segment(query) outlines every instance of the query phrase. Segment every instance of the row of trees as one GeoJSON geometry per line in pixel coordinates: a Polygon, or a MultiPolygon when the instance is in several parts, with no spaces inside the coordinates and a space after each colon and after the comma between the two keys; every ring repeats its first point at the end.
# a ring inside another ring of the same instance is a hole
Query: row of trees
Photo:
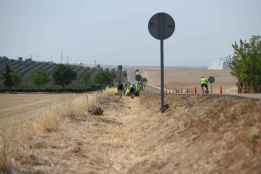
{"type": "Polygon", "coordinates": [[[123,71],[123,67],[120,65],[116,68],[118,69],[107,69],[109,68],[104,69],[99,66],[98,66],[94,68],[88,68],[85,72],[81,74],[80,80],[82,84],[101,84],[112,85],[115,83],[119,83],[127,78],[127,74],[126,71],[123,71]]]}
{"type": "MultiPolygon", "coordinates": [[[[122,70],[122,65],[118,66],[117,70],[113,69],[104,69],[99,66],[92,68],[85,68],[85,71],[78,76],[78,75],[70,66],[62,64],[58,64],[60,65],[56,65],[56,67],[53,73],[49,74],[45,71],[40,70],[32,73],[30,79],[33,84],[38,87],[43,86],[50,83],[64,87],[71,84],[77,80],[81,82],[77,84],[86,85],[113,85],[115,81],[124,79],[125,78],[121,78],[127,76],[126,72],[122,70]],[[120,75],[121,77],[119,77],[119,73],[120,75]]],[[[3,82],[4,86],[10,88],[18,86],[22,80],[21,79],[17,73],[13,70],[11,68],[7,63],[5,69],[6,70],[2,74],[1,78],[3,82]]]]}
{"type": "Polygon", "coordinates": [[[228,59],[228,63],[231,69],[231,73],[237,78],[238,82],[237,84],[239,93],[240,92],[261,92],[261,36],[253,36],[247,41],[240,40],[239,43],[236,42],[232,45],[234,50],[234,54],[228,59]]]}
{"type": "Polygon", "coordinates": [[[7,87],[12,87],[18,85],[20,83],[20,79],[17,73],[11,70],[10,66],[8,65],[6,65],[5,71],[2,75],[3,84],[7,87]]]}

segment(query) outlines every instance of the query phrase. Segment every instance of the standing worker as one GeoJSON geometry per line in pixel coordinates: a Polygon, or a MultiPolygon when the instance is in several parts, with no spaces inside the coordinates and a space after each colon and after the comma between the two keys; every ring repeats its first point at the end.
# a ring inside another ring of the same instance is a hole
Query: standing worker
{"type": "Polygon", "coordinates": [[[204,77],[206,76],[201,76],[200,81],[202,92],[202,94],[208,94],[209,93],[208,86],[208,82],[209,84],[208,78],[204,77]]]}

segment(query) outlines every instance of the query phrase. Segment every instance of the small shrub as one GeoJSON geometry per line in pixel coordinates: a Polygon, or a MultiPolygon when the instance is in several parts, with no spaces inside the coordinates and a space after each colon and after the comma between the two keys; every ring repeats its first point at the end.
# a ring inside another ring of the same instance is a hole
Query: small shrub
{"type": "Polygon", "coordinates": [[[59,113],[53,109],[49,109],[49,110],[44,112],[42,116],[41,114],[40,120],[36,123],[35,127],[36,131],[45,132],[51,132],[56,131],[58,130],[59,122],[61,121],[59,113]]]}
{"type": "Polygon", "coordinates": [[[93,115],[102,115],[103,113],[103,109],[101,107],[97,106],[92,106],[94,107],[90,107],[88,110],[89,113],[93,115]]]}

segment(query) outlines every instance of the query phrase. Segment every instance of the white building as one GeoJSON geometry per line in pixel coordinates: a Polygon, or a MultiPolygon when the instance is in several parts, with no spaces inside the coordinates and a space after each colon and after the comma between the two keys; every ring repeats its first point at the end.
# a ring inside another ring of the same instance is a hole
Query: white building
{"type": "Polygon", "coordinates": [[[221,58],[219,59],[214,62],[209,66],[208,67],[209,70],[222,70],[230,68],[226,65],[225,60],[225,58],[221,58]]]}

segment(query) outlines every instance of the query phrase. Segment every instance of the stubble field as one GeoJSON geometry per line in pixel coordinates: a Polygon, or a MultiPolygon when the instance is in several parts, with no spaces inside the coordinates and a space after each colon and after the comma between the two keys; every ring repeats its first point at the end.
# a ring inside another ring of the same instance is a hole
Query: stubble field
{"type": "Polygon", "coordinates": [[[42,112],[49,109],[49,108],[62,103],[66,101],[71,100],[79,95],[77,94],[46,94],[40,93],[28,94],[19,93],[21,94],[0,94],[0,128],[3,127],[8,127],[10,123],[11,124],[16,122],[20,122],[27,119],[32,119],[37,116],[42,112]]]}

